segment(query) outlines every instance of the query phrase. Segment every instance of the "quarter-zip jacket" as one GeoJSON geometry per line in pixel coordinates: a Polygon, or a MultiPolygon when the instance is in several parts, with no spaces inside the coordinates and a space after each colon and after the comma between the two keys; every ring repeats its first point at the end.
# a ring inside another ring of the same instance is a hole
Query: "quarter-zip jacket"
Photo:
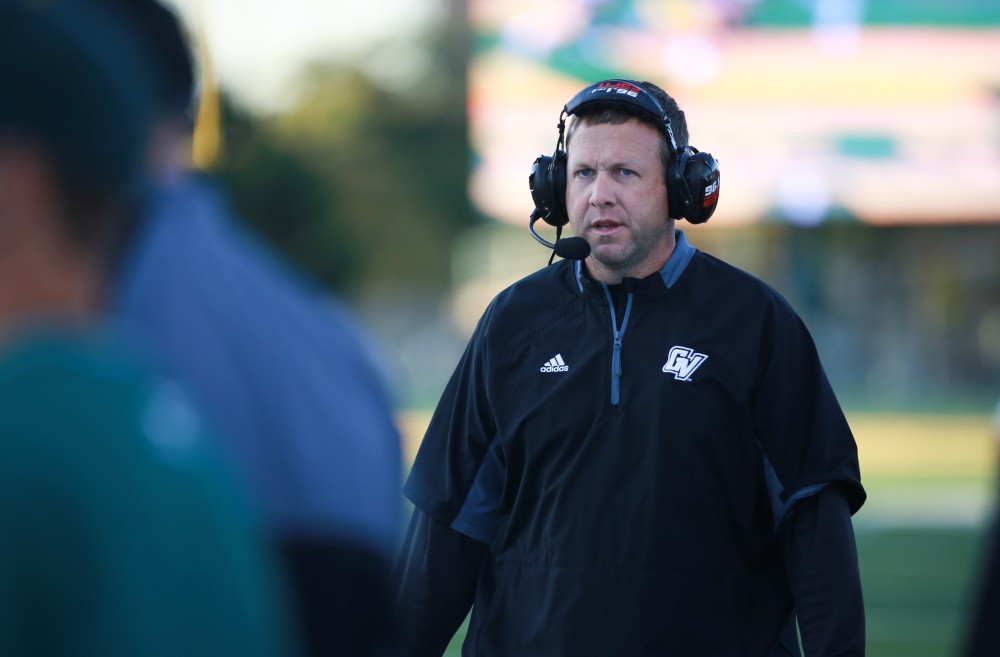
{"type": "Polygon", "coordinates": [[[631,291],[627,292],[624,311],[620,327],[617,318],[617,313],[613,297],[606,283],[601,284],[608,301],[613,340],[611,376],[611,405],[618,405],[620,401],[621,358],[622,342],[632,305],[633,295],[631,291]]]}
{"type": "Polygon", "coordinates": [[[488,599],[476,597],[466,655],[630,654],[772,655],[792,624],[792,593],[775,538],[790,508],[833,483],[843,490],[852,514],[864,501],[854,440],[824,374],[808,331],[783,298],[761,281],[689,246],[680,232],[677,247],[662,271],[641,280],[625,279],[625,309],[619,322],[608,288],[584,276],[577,263],[563,261],[523,279],[497,296],[481,319],[431,421],[404,491],[417,507],[432,518],[488,545],[492,558],[488,599]]]}

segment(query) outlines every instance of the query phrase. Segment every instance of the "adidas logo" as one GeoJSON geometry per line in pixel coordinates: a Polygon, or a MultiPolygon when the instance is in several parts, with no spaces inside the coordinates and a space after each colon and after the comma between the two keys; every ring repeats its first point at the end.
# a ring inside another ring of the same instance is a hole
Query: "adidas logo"
{"type": "Polygon", "coordinates": [[[544,373],[557,372],[566,372],[569,370],[569,366],[564,361],[560,353],[551,359],[540,368],[540,372],[544,373]]]}

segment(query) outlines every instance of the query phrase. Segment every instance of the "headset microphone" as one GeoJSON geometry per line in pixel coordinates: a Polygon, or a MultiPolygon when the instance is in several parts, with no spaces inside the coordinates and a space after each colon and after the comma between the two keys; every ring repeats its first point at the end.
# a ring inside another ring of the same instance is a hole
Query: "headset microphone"
{"type": "Polygon", "coordinates": [[[534,223],[541,217],[536,208],[531,214],[528,227],[531,235],[540,243],[554,251],[549,261],[550,265],[555,255],[564,259],[577,260],[584,260],[589,256],[591,249],[589,244],[583,237],[576,237],[560,238],[562,226],[557,227],[557,237],[554,243],[546,240],[537,233],[534,228],[534,223]]]}
{"type": "Polygon", "coordinates": [[[583,260],[587,258],[591,252],[591,248],[588,242],[583,237],[568,237],[556,241],[554,247],[554,254],[566,259],[573,260],[583,260]]]}

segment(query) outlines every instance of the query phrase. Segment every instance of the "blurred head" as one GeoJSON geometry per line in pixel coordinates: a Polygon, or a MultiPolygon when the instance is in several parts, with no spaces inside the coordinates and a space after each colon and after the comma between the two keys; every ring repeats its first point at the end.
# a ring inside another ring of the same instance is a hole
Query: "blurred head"
{"type": "Polygon", "coordinates": [[[144,179],[142,163],[149,137],[153,100],[150,82],[155,77],[140,45],[117,16],[86,0],[50,0],[43,2],[0,0],[0,265],[25,261],[23,248],[44,249],[45,245],[97,260],[108,255],[129,222],[125,210],[144,179]],[[11,255],[22,248],[17,258],[11,255]]]}
{"type": "Polygon", "coordinates": [[[160,118],[172,118],[189,124],[193,116],[196,92],[196,67],[188,37],[179,18],[174,11],[156,0],[99,0],[120,13],[143,42],[149,47],[158,73],[154,81],[155,101],[160,118]]]}
{"type": "Polygon", "coordinates": [[[157,73],[153,78],[153,85],[156,119],[147,152],[146,165],[153,181],[160,184],[175,184],[190,163],[190,138],[193,130],[196,111],[196,96],[197,78],[194,58],[187,34],[180,19],[174,11],[156,0],[92,0],[117,12],[148,48],[151,59],[157,73]]]}
{"type": "MultiPolygon", "coordinates": [[[[585,238],[591,246],[591,257],[585,262],[593,278],[609,283],[619,283],[625,276],[640,278],[659,270],[672,253],[674,245],[674,220],[670,218],[666,174],[673,155],[663,124],[619,106],[615,107],[599,107],[572,115],[567,132],[566,199],[567,215],[574,234],[585,238]]],[[[684,115],[674,100],[652,83],[642,82],[643,86],[661,103],[671,120],[678,147],[686,146],[688,137],[684,115]]]]}

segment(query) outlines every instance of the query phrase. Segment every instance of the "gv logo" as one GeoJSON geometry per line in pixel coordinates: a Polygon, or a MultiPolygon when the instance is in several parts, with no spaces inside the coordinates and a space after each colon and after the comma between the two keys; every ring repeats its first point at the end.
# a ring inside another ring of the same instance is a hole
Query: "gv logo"
{"type": "Polygon", "coordinates": [[[670,373],[674,374],[674,379],[682,381],[690,381],[692,373],[707,360],[708,356],[704,354],[698,353],[689,348],[681,346],[673,346],[670,351],[666,362],[662,369],[663,373],[670,373]]]}

